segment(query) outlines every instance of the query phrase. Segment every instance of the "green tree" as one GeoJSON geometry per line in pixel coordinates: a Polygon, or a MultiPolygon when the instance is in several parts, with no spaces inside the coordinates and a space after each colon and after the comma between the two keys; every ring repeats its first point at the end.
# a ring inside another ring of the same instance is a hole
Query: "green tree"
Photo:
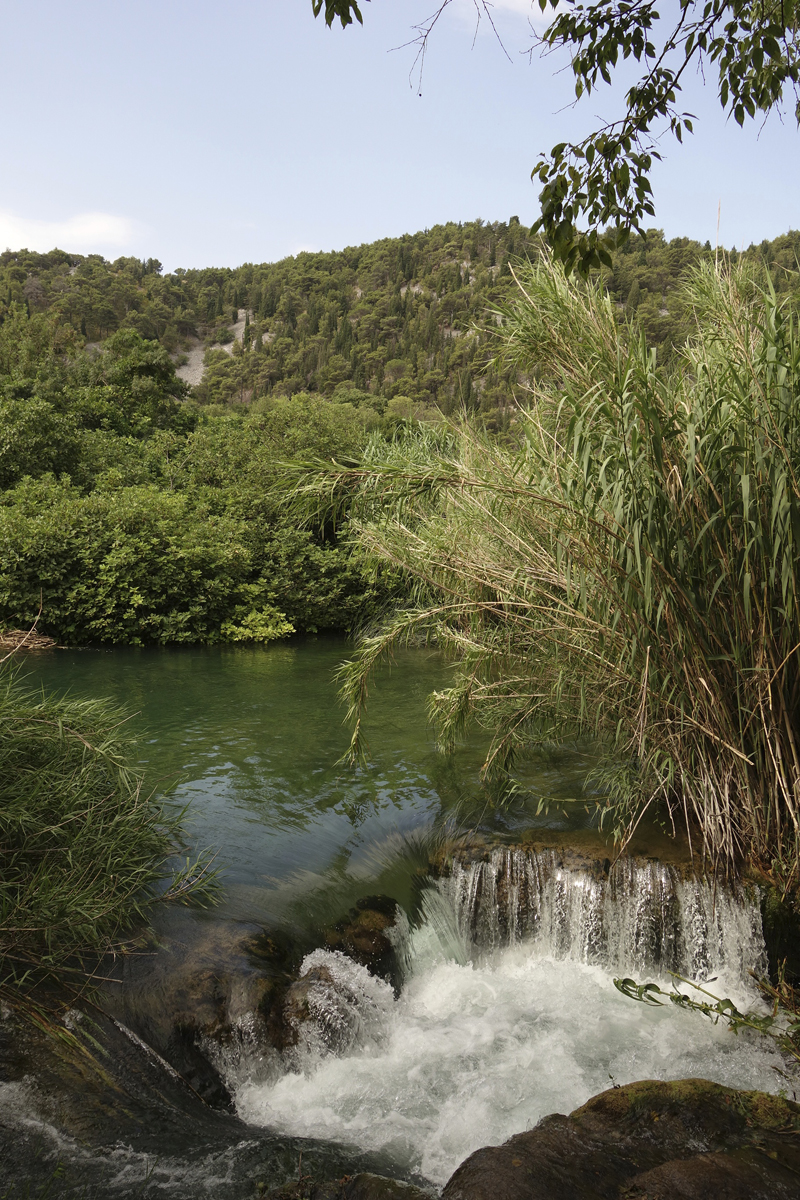
{"type": "Polygon", "coordinates": [[[63,392],[64,403],[83,427],[110,429],[119,434],[144,434],[155,428],[168,426],[181,419],[179,400],[185,398],[189,388],[176,376],[174,365],[166,351],[156,342],[146,340],[131,328],[118,331],[106,340],[100,353],[92,358],[85,355],[76,360],[63,392]]]}

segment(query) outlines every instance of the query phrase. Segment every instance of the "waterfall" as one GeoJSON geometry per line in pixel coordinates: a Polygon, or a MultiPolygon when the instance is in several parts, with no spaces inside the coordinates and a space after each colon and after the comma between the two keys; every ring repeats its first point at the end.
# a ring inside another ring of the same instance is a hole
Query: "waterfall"
{"type": "Polygon", "coordinates": [[[506,946],[528,942],[532,955],[595,964],[621,975],[673,971],[700,981],[722,973],[746,982],[748,971],[766,972],[766,958],[758,899],[741,886],[717,886],[712,879],[684,875],[674,867],[654,860],[621,858],[608,871],[564,868],[554,850],[530,851],[515,848],[496,848],[486,860],[467,863],[454,860],[450,874],[432,881],[421,897],[421,925],[434,933],[444,955],[462,962],[506,946]]]}
{"type": "Polygon", "coordinates": [[[255,1074],[235,1088],[237,1109],[243,1120],[297,1136],[324,1137],[381,1153],[439,1185],[474,1148],[502,1142],[552,1112],[569,1112],[612,1084],[641,1079],[707,1078],[735,1087],[776,1091],[786,1066],[772,1044],[745,1031],[734,1038],[724,1025],[668,1004],[651,1008],[622,996],[612,983],[614,974],[653,980],[674,969],[696,980],[720,977],[710,988],[746,1007],[759,1003],[748,969],[764,969],[764,947],[757,898],[742,888],[725,888],[658,862],[633,858],[611,864],[566,866],[555,852],[502,848],[475,862],[453,861],[446,874],[425,882],[413,923],[398,922],[393,940],[402,959],[404,980],[400,995],[337,952],[319,949],[307,957],[287,1002],[290,1020],[297,1020],[297,1041],[284,1055],[284,1073],[261,1081],[255,1074]]]}

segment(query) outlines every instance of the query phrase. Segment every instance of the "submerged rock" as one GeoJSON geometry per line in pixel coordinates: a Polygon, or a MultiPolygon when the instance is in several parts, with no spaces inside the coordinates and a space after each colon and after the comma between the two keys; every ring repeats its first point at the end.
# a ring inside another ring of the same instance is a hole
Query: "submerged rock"
{"type": "Polygon", "coordinates": [[[568,1116],[555,1114],[542,1120],[533,1130],[516,1135],[502,1145],[477,1150],[456,1171],[442,1191],[442,1200],[661,1200],[797,1200],[800,1195],[800,1105],[765,1093],[737,1091],[700,1079],[673,1082],[643,1081],[603,1092],[568,1116]]]}
{"type": "Polygon", "coordinates": [[[342,952],[380,978],[389,980],[395,989],[399,991],[399,972],[395,945],[390,935],[398,920],[398,903],[388,896],[368,896],[359,900],[345,917],[325,931],[325,944],[330,949],[342,952]]]}

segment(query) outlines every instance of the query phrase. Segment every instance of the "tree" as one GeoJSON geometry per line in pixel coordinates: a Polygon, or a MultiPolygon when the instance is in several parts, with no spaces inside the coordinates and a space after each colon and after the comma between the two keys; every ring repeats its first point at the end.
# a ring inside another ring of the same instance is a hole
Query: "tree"
{"type": "MultiPolygon", "coordinates": [[[[609,85],[620,60],[633,59],[642,66],[640,77],[627,91],[623,116],[596,129],[579,143],[560,142],[537,162],[531,175],[541,183],[541,215],[533,228],[543,231],[564,268],[584,273],[611,262],[611,250],[627,241],[631,231],[643,232],[642,221],[655,214],[649,177],[654,161],[660,158],[657,141],[667,130],[681,143],[684,132],[693,132],[693,116],[677,105],[682,81],[689,67],[716,72],[719,102],[741,127],[746,119],[781,108],[787,88],[794,92],[796,118],[800,124],[800,2],[790,0],[681,0],[674,20],[662,24],[653,0],[537,0],[542,13],[550,11],[553,19],[537,43],[544,52],[564,48],[570,53],[577,100],[592,93],[602,81],[609,85]]],[[[325,0],[325,22],[330,26],[337,17],[343,26],[362,18],[356,0],[325,0]]],[[[415,28],[420,68],[431,31],[452,0],[441,0],[434,14],[415,28]]],[[[478,18],[492,21],[490,0],[473,0],[478,18]]],[[[322,10],[322,0],[312,0],[315,16],[322,10]]]]}

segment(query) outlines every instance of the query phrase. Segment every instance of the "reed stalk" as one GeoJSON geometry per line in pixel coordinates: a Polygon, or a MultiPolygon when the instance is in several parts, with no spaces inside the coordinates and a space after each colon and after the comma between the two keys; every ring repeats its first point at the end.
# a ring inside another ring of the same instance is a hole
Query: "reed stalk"
{"type": "Polygon", "coordinates": [[[387,448],[374,441],[359,467],[318,467],[295,486],[296,505],[318,515],[348,508],[357,540],[379,562],[403,569],[409,582],[408,604],[377,635],[365,638],[341,674],[358,752],[370,673],[395,645],[423,632],[446,650],[455,664],[453,685],[430,698],[444,745],[458,737],[469,719],[481,722],[492,734],[485,772],[507,774],[520,754],[577,736],[594,738],[603,751],[604,812],[621,844],[652,805],[664,806],[687,827],[700,853],[727,870],[747,855],[789,889],[800,883],[800,618],[797,583],[800,502],[800,342],[792,313],[741,268],[699,267],[685,285],[697,327],[678,371],[664,372],[634,327],[621,327],[601,287],[578,285],[546,259],[518,270],[519,297],[500,323],[498,357],[522,373],[527,394],[518,414],[519,444],[512,450],[465,422],[450,432],[411,430],[387,448]]]}
{"type": "Polygon", "coordinates": [[[0,671],[0,987],[42,977],[43,973],[64,970],[70,962],[78,969],[117,945],[136,923],[144,923],[151,904],[163,894],[183,899],[214,883],[201,864],[182,870],[170,888],[165,858],[174,851],[179,831],[179,815],[169,816],[145,789],[142,776],[134,767],[134,746],[126,715],[105,701],[54,697],[28,689],[7,666],[0,671]]]}

